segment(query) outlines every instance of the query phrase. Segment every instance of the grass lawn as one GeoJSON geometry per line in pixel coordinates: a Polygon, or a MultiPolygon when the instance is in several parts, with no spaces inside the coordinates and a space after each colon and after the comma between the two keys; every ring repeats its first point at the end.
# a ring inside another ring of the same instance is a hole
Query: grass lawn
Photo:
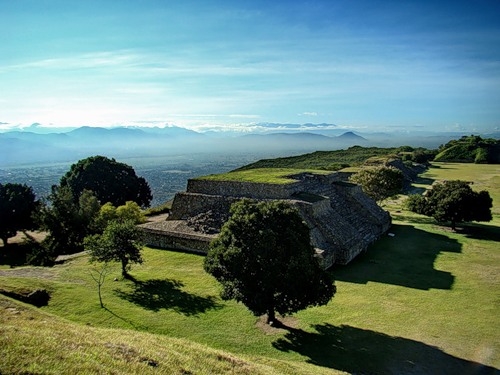
{"type": "MultiPolygon", "coordinates": [[[[98,306],[97,286],[90,276],[91,267],[84,256],[50,269],[0,269],[0,289],[20,289],[36,285],[51,290],[52,297],[48,305],[38,310],[79,323],[76,327],[111,336],[139,331],[146,335],[158,334],[158,345],[167,345],[166,338],[188,340],[204,347],[213,348],[255,367],[237,366],[234,373],[306,373],[443,374],[498,373],[500,366],[500,317],[500,251],[500,219],[497,214],[491,223],[467,225],[463,232],[454,233],[429,218],[406,212],[395,201],[386,205],[392,212],[394,236],[385,236],[351,264],[331,269],[339,292],[328,305],[299,312],[285,321],[286,329],[265,327],[240,304],[219,299],[219,284],[202,270],[203,256],[144,248],[144,264],[133,267],[131,273],[137,281],[121,280],[118,266],[112,269],[103,287],[104,310],[98,306]]],[[[494,199],[494,210],[498,213],[500,187],[498,166],[477,166],[481,172],[469,165],[436,163],[422,178],[420,187],[424,187],[436,179],[466,179],[476,181],[474,187],[489,190],[494,199]]],[[[197,369],[195,373],[217,372],[211,363],[211,371],[197,369]]],[[[218,355],[211,351],[208,357],[210,361],[218,355]]],[[[142,335],[130,341],[146,340],[142,335]]],[[[148,346],[144,357],[151,358],[148,346]]],[[[189,364],[193,368],[200,359],[189,364]]]]}
{"type": "Polygon", "coordinates": [[[289,176],[304,172],[309,172],[319,174],[327,174],[332,173],[331,171],[308,169],[278,168],[255,168],[257,169],[241,170],[232,171],[227,173],[217,174],[200,177],[199,179],[219,181],[238,181],[260,183],[281,184],[285,184],[297,181],[289,176]]]}
{"type": "Polygon", "coordinates": [[[422,178],[432,180],[436,179],[441,180],[464,180],[473,182],[472,188],[476,190],[487,190],[492,198],[494,207],[492,211],[494,215],[500,215],[500,164],[483,164],[461,163],[447,163],[441,162],[439,163],[432,163],[432,167],[428,171],[422,175],[422,178]]]}

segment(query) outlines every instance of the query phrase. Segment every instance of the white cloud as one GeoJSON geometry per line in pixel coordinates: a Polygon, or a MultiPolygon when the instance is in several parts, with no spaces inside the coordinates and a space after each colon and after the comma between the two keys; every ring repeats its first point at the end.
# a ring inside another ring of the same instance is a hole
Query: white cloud
{"type": "Polygon", "coordinates": [[[51,70],[71,70],[121,66],[130,65],[138,61],[139,56],[128,51],[110,51],[106,52],[96,52],[56,58],[44,59],[11,65],[7,65],[0,67],[0,72],[5,71],[21,70],[37,68],[51,70]]]}

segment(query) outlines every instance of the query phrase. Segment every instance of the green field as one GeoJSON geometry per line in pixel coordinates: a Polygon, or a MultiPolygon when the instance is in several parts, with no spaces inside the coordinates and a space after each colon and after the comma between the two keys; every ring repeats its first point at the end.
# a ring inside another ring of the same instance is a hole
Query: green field
{"type": "Polygon", "coordinates": [[[258,183],[277,184],[285,184],[297,181],[291,177],[289,177],[300,173],[307,172],[318,174],[325,174],[332,173],[324,170],[307,169],[285,168],[254,168],[256,169],[241,170],[237,170],[226,173],[209,175],[201,177],[198,179],[214,181],[237,181],[258,183]]]}
{"type": "Polygon", "coordinates": [[[475,181],[474,188],[488,190],[494,200],[494,219],[491,223],[470,224],[456,233],[426,217],[413,214],[401,208],[402,199],[385,202],[393,217],[392,236],[385,236],[350,265],[332,268],[338,291],[329,305],[302,311],[285,320],[286,328],[268,328],[238,303],[223,301],[218,297],[219,285],[202,270],[203,256],[145,248],[143,265],[133,267],[131,273],[137,281],[121,280],[119,266],[112,270],[103,287],[104,310],[99,307],[96,285],[89,274],[91,269],[86,255],[49,269],[26,267],[0,270],[0,289],[14,290],[39,286],[51,291],[52,297],[47,307],[35,309],[1,296],[0,373],[109,373],[163,373],[186,374],[231,373],[276,373],[451,374],[498,373],[500,368],[500,251],[500,169],[495,165],[435,163],[418,181],[416,188],[425,188],[438,179],[461,179],[475,181]]]}
{"type": "Polygon", "coordinates": [[[377,157],[384,159],[391,158],[401,152],[401,148],[388,148],[368,147],[354,146],[345,150],[323,151],[318,151],[311,153],[289,157],[276,158],[272,159],[264,159],[242,167],[237,171],[267,168],[291,168],[305,170],[303,169],[326,170],[338,170],[348,166],[357,166],[361,165],[368,159],[377,157]]]}

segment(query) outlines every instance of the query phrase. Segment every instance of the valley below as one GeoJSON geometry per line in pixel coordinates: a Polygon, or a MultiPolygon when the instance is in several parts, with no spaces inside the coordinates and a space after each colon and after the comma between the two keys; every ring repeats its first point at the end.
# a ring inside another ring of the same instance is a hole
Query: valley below
{"type": "MultiPolygon", "coordinates": [[[[145,178],[149,185],[153,194],[152,207],[157,206],[173,198],[176,192],[185,190],[188,179],[210,174],[224,173],[255,161],[265,155],[248,153],[232,154],[202,153],[174,155],[152,157],[117,158],[117,161],[125,163],[133,167],[137,175],[145,178]]],[[[46,198],[50,193],[52,185],[58,184],[61,178],[77,160],[70,162],[64,162],[20,165],[0,168],[0,183],[16,183],[25,184],[32,187],[38,198],[46,198]]]]}

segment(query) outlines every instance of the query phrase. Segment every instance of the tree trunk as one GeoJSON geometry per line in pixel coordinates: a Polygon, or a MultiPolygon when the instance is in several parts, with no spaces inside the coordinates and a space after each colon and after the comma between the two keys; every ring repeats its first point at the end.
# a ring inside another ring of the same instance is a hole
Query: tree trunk
{"type": "Polygon", "coordinates": [[[452,219],[451,222],[451,229],[454,231],[456,231],[456,224],[455,220],[452,219]]]}
{"type": "Polygon", "coordinates": [[[271,325],[275,324],[276,320],[275,312],[274,310],[274,306],[272,306],[268,308],[267,316],[267,320],[266,323],[270,325],[271,325]]]}
{"type": "Polygon", "coordinates": [[[102,282],[104,281],[101,281],[101,277],[100,277],[98,285],[98,294],[100,303],[100,307],[103,308],[104,308],[104,306],[102,298],[101,290],[102,282]]]}
{"type": "Polygon", "coordinates": [[[122,259],[121,263],[122,265],[122,276],[125,278],[129,277],[128,276],[127,268],[128,262],[126,259],[122,259]]]}

